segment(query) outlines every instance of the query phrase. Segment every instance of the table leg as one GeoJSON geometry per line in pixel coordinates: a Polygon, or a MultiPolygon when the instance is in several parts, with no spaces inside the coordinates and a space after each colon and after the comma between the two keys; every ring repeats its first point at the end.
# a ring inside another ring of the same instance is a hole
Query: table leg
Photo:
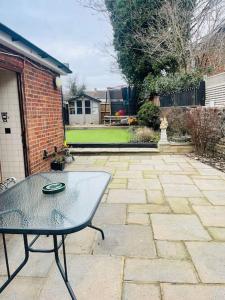
{"type": "Polygon", "coordinates": [[[57,266],[64,281],[70,295],[72,300],[77,300],[77,299],[74,293],[68,280],[67,267],[66,257],[65,244],[65,239],[63,234],[62,237],[63,255],[64,266],[64,270],[63,268],[59,258],[58,249],[57,235],[53,235],[54,251],[55,255],[55,259],[57,266]]]}
{"type": "Polygon", "coordinates": [[[91,223],[89,226],[88,224],[88,227],[98,231],[101,233],[102,239],[103,241],[105,238],[103,230],[97,227],[92,225],[91,223]]]}
{"type": "Polygon", "coordinates": [[[15,271],[11,274],[10,274],[8,258],[7,248],[5,239],[5,235],[3,234],[2,233],[3,238],[3,242],[5,258],[7,270],[8,278],[5,282],[0,288],[0,295],[2,292],[15,277],[21,270],[26,264],[29,258],[29,254],[28,243],[27,235],[25,234],[23,235],[24,243],[25,257],[23,261],[15,271]]]}

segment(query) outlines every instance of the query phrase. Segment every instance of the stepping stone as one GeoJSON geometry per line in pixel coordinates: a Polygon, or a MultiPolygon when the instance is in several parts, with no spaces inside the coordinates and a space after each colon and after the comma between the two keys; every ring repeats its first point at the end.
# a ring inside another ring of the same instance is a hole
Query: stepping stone
{"type": "Polygon", "coordinates": [[[155,239],[164,240],[212,240],[207,232],[203,227],[198,219],[196,215],[185,215],[181,214],[177,215],[169,214],[152,214],[151,217],[153,229],[154,237],[155,239]]]}

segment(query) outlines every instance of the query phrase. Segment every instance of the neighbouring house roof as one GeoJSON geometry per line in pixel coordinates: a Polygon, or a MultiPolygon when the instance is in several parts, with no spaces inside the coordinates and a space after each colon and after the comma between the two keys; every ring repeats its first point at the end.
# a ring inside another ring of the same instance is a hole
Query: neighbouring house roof
{"type": "Polygon", "coordinates": [[[72,97],[66,100],[69,102],[73,101],[78,100],[83,97],[84,97],[96,102],[101,102],[101,100],[95,98],[90,96],[85,93],[82,93],[81,95],[74,97],[72,97]]]}
{"type": "Polygon", "coordinates": [[[110,100],[123,100],[122,92],[122,88],[108,88],[108,91],[110,100]]]}
{"type": "Polygon", "coordinates": [[[4,24],[0,23],[0,44],[1,44],[6,47],[15,51],[20,54],[33,60],[44,66],[45,66],[59,74],[64,75],[72,72],[66,64],[59,61],[55,58],[50,55],[46,52],[35,45],[17,33],[6,26],[4,24]]]}
{"type": "Polygon", "coordinates": [[[94,98],[97,99],[102,100],[100,101],[105,102],[106,100],[106,95],[107,91],[105,90],[98,90],[96,89],[92,91],[85,91],[86,95],[90,95],[89,96],[94,98]]]}

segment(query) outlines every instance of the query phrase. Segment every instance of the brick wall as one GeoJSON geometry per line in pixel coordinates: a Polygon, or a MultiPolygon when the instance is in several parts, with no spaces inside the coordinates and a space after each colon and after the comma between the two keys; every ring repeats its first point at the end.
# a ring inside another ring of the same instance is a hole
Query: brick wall
{"type": "Polygon", "coordinates": [[[10,56],[0,53],[0,67],[6,68],[20,72],[22,77],[23,93],[24,94],[23,101],[24,117],[25,121],[28,156],[29,170],[30,174],[36,173],[42,171],[48,171],[50,168],[50,164],[49,160],[43,160],[43,151],[54,152],[54,146],[61,147],[63,144],[64,134],[62,116],[62,110],[61,91],[56,89],[53,84],[53,80],[56,75],[51,71],[46,69],[42,66],[36,66],[27,61],[22,59],[22,58],[10,56]]]}

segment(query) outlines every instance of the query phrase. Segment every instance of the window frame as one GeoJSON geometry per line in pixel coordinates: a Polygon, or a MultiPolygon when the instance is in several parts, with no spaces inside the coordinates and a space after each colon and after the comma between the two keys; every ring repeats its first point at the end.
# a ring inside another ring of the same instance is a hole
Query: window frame
{"type": "Polygon", "coordinates": [[[91,104],[91,100],[84,100],[84,107],[85,115],[91,115],[92,113],[91,104]],[[86,105],[87,102],[89,102],[89,105],[86,105]],[[88,111],[90,112],[87,112],[88,111]]]}

